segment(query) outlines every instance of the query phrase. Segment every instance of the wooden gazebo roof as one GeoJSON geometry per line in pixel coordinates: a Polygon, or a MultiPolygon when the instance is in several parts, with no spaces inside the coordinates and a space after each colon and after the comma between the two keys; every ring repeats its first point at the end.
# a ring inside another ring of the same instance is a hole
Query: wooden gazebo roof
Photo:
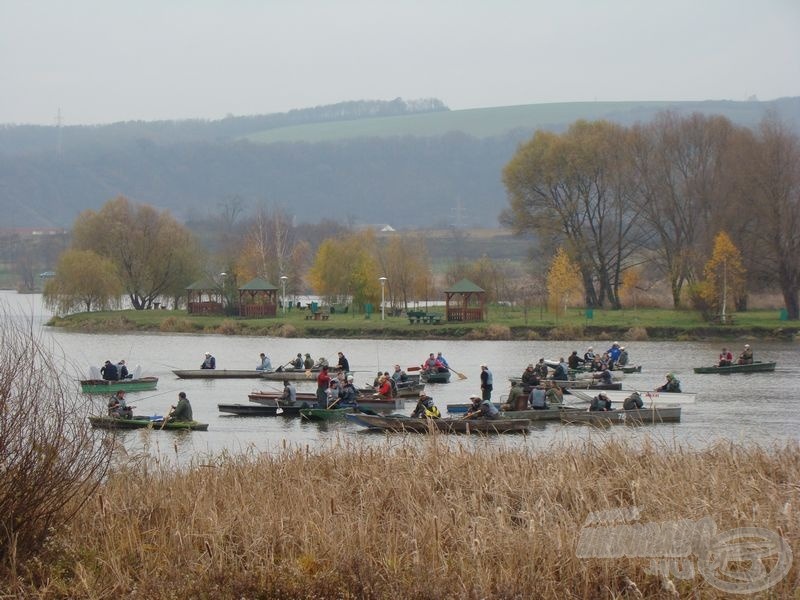
{"type": "Polygon", "coordinates": [[[486,319],[486,292],[470,280],[463,279],[444,291],[446,298],[446,320],[459,322],[468,321],[482,321],[486,319]]]}
{"type": "Polygon", "coordinates": [[[277,313],[277,293],[278,287],[263,279],[256,277],[245,284],[239,287],[239,312],[240,316],[249,317],[260,317],[269,316],[274,317],[277,313]]]}
{"type": "Polygon", "coordinates": [[[223,292],[221,286],[210,277],[206,277],[191,284],[185,288],[187,292],[187,310],[188,314],[197,314],[214,315],[223,313],[223,292]]]}

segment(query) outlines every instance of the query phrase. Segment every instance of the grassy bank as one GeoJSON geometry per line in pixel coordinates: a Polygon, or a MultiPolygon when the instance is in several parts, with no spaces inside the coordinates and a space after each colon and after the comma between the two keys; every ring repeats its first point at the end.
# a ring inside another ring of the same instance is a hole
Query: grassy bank
{"type": "MultiPolygon", "coordinates": [[[[134,458],[120,466],[67,529],[54,532],[41,559],[15,567],[18,577],[0,585],[11,594],[32,598],[227,598],[318,597],[361,598],[634,598],[633,583],[644,597],[674,597],[662,591],[673,586],[682,597],[727,598],[731,595],[714,587],[696,568],[688,579],[648,574],[649,558],[578,558],[575,550],[590,512],[639,507],[641,523],[711,518],[720,533],[739,527],[761,527],[778,533],[800,557],[800,450],[796,445],[768,450],[724,444],[698,453],[653,442],[638,450],[619,442],[533,452],[518,450],[465,451],[436,437],[405,446],[399,439],[381,449],[355,444],[320,451],[288,450],[279,456],[256,455],[224,458],[179,472],[134,458]]],[[[775,598],[795,597],[799,577],[796,559],[790,573],[766,593],[775,598]]],[[[763,560],[768,572],[775,564],[774,557],[763,560]]]]}
{"type": "MultiPolygon", "coordinates": [[[[714,325],[707,323],[694,311],[655,309],[624,310],[620,311],[595,310],[589,319],[583,310],[571,310],[559,316],[538,309],[525,311],[515,307],[491,306],[487,321],[478,323],[411,324],[406,317],[387,316],[382,321],[379,314],[334,314],[326,321],[305,319],[307,312],[295,310],[267,319],[247,319],[217,316],[188,316],[184,310],[121,311],[81,313],[51,320],[50,325],[83,332],[151,331],[287,337],[392,338],[444,339],[449,338],[482,339],[586,339],[590,340],[617,339],[639,340],[656,339],[735,339],[740,338],[793,339],[800,329],[800,321],[781,321],[777,310],[757,310],[734,314],[734,324],[714,325]]],[[[429,312],[443,314],[443,307],[429,308],[429,312]]]]}

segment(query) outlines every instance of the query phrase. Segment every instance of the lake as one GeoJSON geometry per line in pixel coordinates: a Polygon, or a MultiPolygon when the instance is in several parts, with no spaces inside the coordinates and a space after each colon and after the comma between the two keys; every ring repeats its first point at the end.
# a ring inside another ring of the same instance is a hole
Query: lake
{"type": "MultiPolygon", "coordinates": [[[[71,379],[87,378],[89,366],[125,359],[129,367],[141,365],[144,374],[160,377],[157,391],[127,395],[139,414],[165,414],[181,390],[186,392],[197,420],[210,423],[208,432],[131,431],[119,436],[128,451],[145,451],[184,461],[227,453],[276,452],[287,445],[318,449],[357,440],[369,444],[417,443],[423,436],[411,434],[371,434],[346,422],[317,424],[283,417],[239,417],[219,414],[216,403],[248,403],[247,394],[254,390],[280,390],[281,383],[254,380],[178,380],[172,369],[198,369],[207,350],[215,355],[218,369],[254,369],[260,352],[268,353],[274,366],[286,363],[299,352],[327,358],[334,365],[339,350],[348,357],[357,385],[371,383],[377,371],[391,371],[395,363],[404,368],[421,364],[430,352],[442,352],[452,368],[468,376],[464,381],[453,375],[449,384],[429,385],[427,390],[444,413],[446,403],[465,402],[472,393],[479,393],[480,364],[486,363],[494,375],[494,399],[509,392],[509,376],[519,376],[528,363],[569,355],[573,349],[582,355],[589,345],[601,352],[615,340],[563,341],[347,340],[295,338],[265,338],[188,334],[94,334],[72,333],[44,327],[45,339],[53,341],[67,358],[65,365],[71,379]]],[[[768,445],[800,441],[800,411],[797,398],[800,387],[799,355],[797,343],[745,340],[724,343],[737,355],[745,342],[753,346],[756,360],[778,361],[778,370],[767,374],[695,375],[691,367],[714,364],[723,344],[719,342],[629,342],[618,340],[629,349],[632,364],[642,364],[642,373],[624,375],[624,389],[652,390],[664,382],[666,372],[676,372],[684,391],[697,393],[697,403],[683,406],[681,423],[635,427],[617,426],[606,429],[549,422],[534,427],[528,435],[496,436],[487,441],[478,437],[452,436],[446,442],[467,448],[508,445],[540,449],[556,444],[581,444],[615,438],[630,440],[635,444],[645,438],[697,448],[706,447],[720,440],[768,445]]],[[[22,295],[0,291],[0,305],[6,305],[5,313],[40,324],[48,317],[38,295],[22,295]]],[[[88,399],[103,413],[107,397],[88,399]]],[[[298,391],[315,389],[313,382],[298,382],[298,391]]],[[[414,401],[406,403],[405,413],[412,411],[414,401]]]]}

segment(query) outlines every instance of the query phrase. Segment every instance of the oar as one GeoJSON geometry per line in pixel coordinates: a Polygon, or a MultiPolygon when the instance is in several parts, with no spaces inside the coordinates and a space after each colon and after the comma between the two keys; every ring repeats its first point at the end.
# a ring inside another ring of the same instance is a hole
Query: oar
{"type": "Polygon", "coordinates": [[[171,408],[167,413],[163,420],[160,430],[163,430],[169,419],[175,407],[171,407],[171,408]]]}
{"type": "Polygon", "coordinates": [[[447,369],[452,372],[456,374],[460,380],[464,380],[468,377],[462,373],[455,370],[448,366],[447,365],[447,369]]]}
{"type": "Polygon", "coordinates": [[[290,361],[283,365],[281,365],[277,370],[276,368],[276,372],[282,372],[284,368],[285,368],[291,364],[293,364],[292,363],[294,359],[291,359],[290,361]]]}

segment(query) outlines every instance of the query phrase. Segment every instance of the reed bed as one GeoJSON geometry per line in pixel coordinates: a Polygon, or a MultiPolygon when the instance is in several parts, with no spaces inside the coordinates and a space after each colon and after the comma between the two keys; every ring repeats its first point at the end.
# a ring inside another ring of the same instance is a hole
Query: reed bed
{"type": "MultiPolygon", "coordinates": [[[[576,545],[589,513],[637,507],[642,522],[713,518],[719,532],[750,525],[776,531],[800,557],[800,450],[796,444],[769,449],[722,444],[698,452],[651,440],[635,447],[616,441],[552,448],[547,451],[494,448],[471,439],[455,442],[436,435],[424,440],[389,435],[385,446],[344,441],[315,452],[298,448],[277,453],[222,456],[180,470],[135,459],[120,465],[66,529],[54,533],[40,558],[16,569],[20,578],[1,586],[11,595],[33,598],[431,598],[730,598],[698,574],[689,579],[648,573],[649,558],[577,558],[576,545]]],[[[793,565],[788,575],[761,596],[773,598],[795,598],[799,570],[793,565]]]]}

